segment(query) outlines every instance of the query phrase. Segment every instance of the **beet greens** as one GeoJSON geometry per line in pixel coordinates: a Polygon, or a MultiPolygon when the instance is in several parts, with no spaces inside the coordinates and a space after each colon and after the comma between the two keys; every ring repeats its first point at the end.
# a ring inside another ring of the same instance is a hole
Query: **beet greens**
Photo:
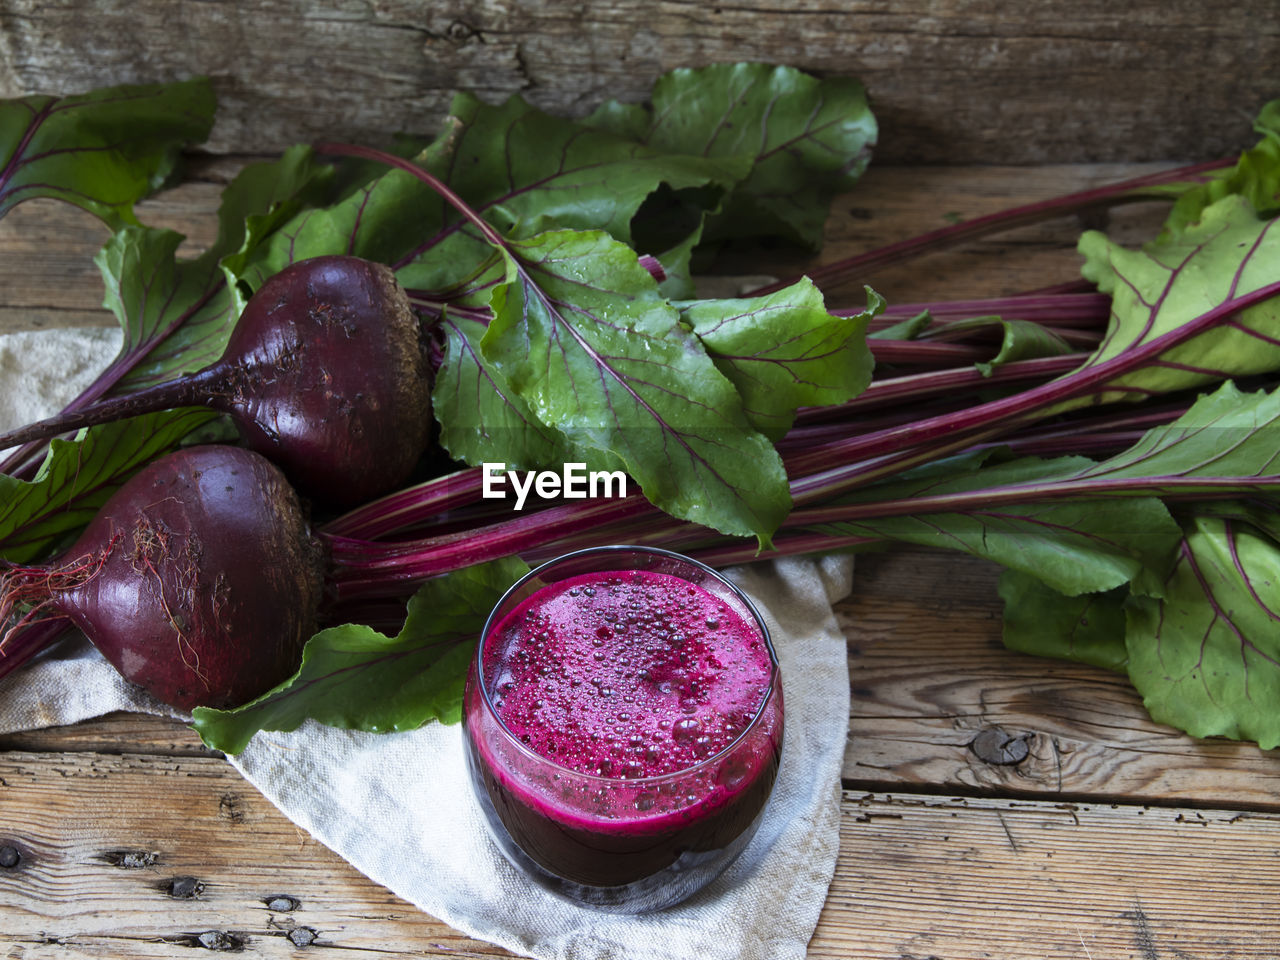
{"type": "MultiPolygon", "coordinates": [[[[166,306],[117,310],[122,319],[152,312],[132,349],[83,408],[169,380],[212,343],[221,346],[245,296],[267,297],[312,258],[359,257],[392,270],[428,338],[416,372],[425,393],[396,401],[412,419],[439,425],[436,476],[368,503],[378,485],[352,491],[353,509],[318,524],[326,587],[308,657],[292,678],[238,709],[197,709],[196,726],[208,743],[236,752],[257,729],[291,729],[308,717],[362,729],[404,729],[434,717],[455,718],[466,645],[499,593],[528,564],[595,543],[661,544],[716,564],[901,541],[959,549],[1003,564],[1009,646],[1126,670],[1155,716],[1191,731],[1280,745],[1280,711],[1260,705],[1252,691],[1280,689],[1280,651],[1267,587],[1280,567],[1279,468],[1280,264],[1280,105],[1259,115],[1261,142],[1236,162],[1207,162],[1006,211],[883,247],[732,299],[697,299],[693,265],[716,245],[756,231],[816,243],[831,195],[852,185],[875,141],[875,123],[857,84],[757,64],[678,71],[658,81],[651,106],[607,104],[582,122],[548,117],[516,98],[493,107],[462,94],[439,138],[390,154],[358,146],[320,145],[319,152],[355,160],[331,175],[306,151],[256,174],[224,203],[224,245],[201,262],[175,260],[173,239],[121,228],[111,271],[122,291],[142,277],[161,277],[166,306]],[[1085,280],[994,299],[890,305],[869,289],[865,310],[828,311],[822,292],[877,267],[1036,220],[1138,200],[1172,204],[1163,232],[1135,252],[1092,230],[1079,241],[1085,280]],[[481,464],[493,460],[524,470],[576,462],[629,475],[628,496],[601,500],[539,499],[520,512],[482,498],[481,464]]],[[[79,481],[32,476],[2,478],[32,500],[0,534],[41,527],[43,490],[79,481]]],[[[46,463],[79,448],[89,464],[114,461],[96,426],[72,444],[57,443],[46,463]]],[[[13,572],[15,617],[34,620],[51,610],[25,588],[29,556],[13,572]]],[[[39,646],[53,626],[16,620],[7,642],[13,651],[39,646]]]]}
{"type": "Polygon", "coordinates": [[[213,125],[214,98],[208,79],[198,78],[179,83],[117,86],[65,97],[33,95],[0,102],[0,217],[19,203],[41,196],[74,204],[114,226],[136,222],[132,204],[146,196],[173,174],[182,149],[206,139],[213,125]]]}

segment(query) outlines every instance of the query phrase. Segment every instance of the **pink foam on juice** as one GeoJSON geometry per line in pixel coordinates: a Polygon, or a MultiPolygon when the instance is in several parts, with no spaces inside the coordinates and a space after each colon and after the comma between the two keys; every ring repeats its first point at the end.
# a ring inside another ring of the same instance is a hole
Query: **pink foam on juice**
{"type": "Polygon", "coordinates": [[[487,683],[497,713],[512,734],[533,751],[581,773],[613,778],[653,777],[690,767],[723,750],[752,722],[770,682],[770,655],[754,627],[706,590],[673,576],[641,570],[608,575],[591,574],[564,581],[529,598],[500,624],[486,665],[487,683]]]}

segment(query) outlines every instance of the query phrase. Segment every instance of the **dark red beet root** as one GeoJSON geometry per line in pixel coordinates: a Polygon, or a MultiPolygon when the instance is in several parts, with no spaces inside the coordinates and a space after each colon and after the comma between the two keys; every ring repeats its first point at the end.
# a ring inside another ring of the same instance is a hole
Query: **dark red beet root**
{"type": "Polygon", "coordinates": [[[225,391],[210,404],[234,414],[249,445],[279,465],[302,491],[332,504],[358,504],[390,491],[405,480],[429,443],[432,422],[430,365],[418,321],[389,267],[355,257],[331,256],[302,261],[269,278],[248,303],[229,341],[223,360],[230,381],[225,391]]]}
{"type": "Polygon", "coordinates": [[[353,506],[389,492],[405,481],[429,444],[432,429],[430,361],[426,341],[406,295],[387,266],[351,256],[329,256],[300,261],[268,279],[248,302],[219,361],[193,374],[0,435],[0,448],[41,440],[72,430],[157,410],[182,406],[204,405],[230,414],[248,444],[280,466],[300,492],[335,506],[353,506]]]}
{"type": "Polygon", "coordinates": [[[167,704],[187,711],[198,705],[225,708],[242,705],[295,673],[305,641],[314,633],[323,587],[322,557],[296,495],[280,471],[258,454],[231,446],[205,446],[179,451],[148,466],[113,495],[62,560],[35,567],[12,568],[0,580],[0,622],[18,604],[32,604],[31,616],[65,615],[81,629],[121,674],[167,704]]]}

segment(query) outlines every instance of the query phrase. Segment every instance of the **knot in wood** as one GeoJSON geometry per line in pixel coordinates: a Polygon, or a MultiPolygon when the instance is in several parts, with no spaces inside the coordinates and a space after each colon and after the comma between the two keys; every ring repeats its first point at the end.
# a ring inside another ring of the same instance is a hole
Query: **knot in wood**
{"type": "Polygon", "coordinates": [[[109,851],[101,855],[99,859],[115,867],[123,869],[143,869],[152,867],[158,862],[159,856],[158,852],[141,850],[119,850],[115,851],[109,851]]]}
{"type": "Polygon", "coordinates": [[[971,750],[984,762],[995,765],[1016,765],[1025,760],[1029,754],[1029,741],[1034,737],[1034,733],[1027,733],[1019,735],[1012,735],[997,727],[989,727],[981,731],[970,744],[971,750]]]}
{"type": "Polygon", "coordinates": [[[194,946],[210,950],[222,952],[238,952],[244,949],[246,943],[246,939],[236,934],[226,931],[211,930],[201,933],[194,938],[194,946]]]}
{"type": "Polygon", "coordinates": [[[317,933],[314,929],[307,927],[296,927],[289,931],[287,937],[294,946],[300,948],[310,946],[317,939],[317,933]]]}
{"type": "Polygon", "coordinates": [[[460,46],[479,34],[476,28],[462,20],[455,20],[450,23],[446,29],[445,34],[449,41],[460,46]]]}
{"type": "Polygon", "coordinates": [[[203,882],[192,876],[181,876],[173,878],[163,887],[169,896],[175,899],[196,899],[204,892],[205,886],[203,882]]]}

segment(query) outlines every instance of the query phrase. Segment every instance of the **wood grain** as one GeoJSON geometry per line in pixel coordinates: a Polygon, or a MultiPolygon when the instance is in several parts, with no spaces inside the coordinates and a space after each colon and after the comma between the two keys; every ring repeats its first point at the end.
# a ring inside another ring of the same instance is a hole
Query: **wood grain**
{"type": "Polygon", "coordinates": [[[846,793],[840,863],[821,922],[810,946],[809,957],[912,960],[991,957],[1045,960],[1219,960],[1272,957],[1280,950],[1280,929],[1264,900],[1280,883],[1275,861],[1280,823],[1270,815],[1125,806],[846,793]]]}
{"type": "Polygon", "coordinates": [[[0,2],[0,94],[77,91],[111,82],[142,82],[209,74],[219,95],[222,113],[208,149],[220,153],[273,150],[322,137],[382,142],[394,131],[433,132],[458,88],[495,101],[517,92],[544,109],[578,115],[607,99],[642,100],[659,74],[671,68],[743,60],[788,63],[821,74],[855,75],[865,81],[883,128],[878,155],[890,163],[1042,163],[1209,158],[1235,149],[1256,109],[1278,92],[1269,71],[1244,67],[1280,60],[1280,32],[1271,0],[1206,5],[1198,0],[1144,0],[1118,7],[1103,0],[1036,0],[1013,7],[991,0],[930,0],[776,3],[771,0],[739,0],[733,4],[685,0],[617,0],[568,4],[539,0],[321,0],[259,0],[208,4],[197,0],[49,4],[33,0],[0,2]]]}
{"type": "Polygon", "coordinates": [[[0,753],[13,752],[130,754],[219,758],[222,754],[204,746],[195,732],[184,722],[166,717],[119,712],[69,725],[0,734],[0,753]]]}
{"type": "MultiPolygon", "coordinates": [[[[815,958],[1034,957],[1040,958],[1265,957],[1280,949],[1280,922],[1271,906],[1279,893],[1280,817],[1232,811],[845,792],[841,830],[842,857],[808,956],[815,958]]],[[[19,864],[0,870],[0,946],[13,958],[166,957],[192,947],[239,950],[255,956],[286,956],[301,945],[314,957],[350,955],[349,951],[470,957],[506,954],[454,932],[378,886],[297,829],[223,762],[209,759],[13,753],[0,754],[0,844],[20,850],[19,864]]]]}
{"type": "Polygon", "coordinates": [[[183,947],[251,951],[253,955],[288,956],[299,946],[394,953],[402,949],[473,956],[504,953],[488,945],[469,940],[379,887],[297,828],[220,759],[142,756],[58,755],[11,752],[0,755],[0,844],[18,848],[22,859],[16,867],[0,871],[0,944],[25,957],[171,956],[183,947]]]}

